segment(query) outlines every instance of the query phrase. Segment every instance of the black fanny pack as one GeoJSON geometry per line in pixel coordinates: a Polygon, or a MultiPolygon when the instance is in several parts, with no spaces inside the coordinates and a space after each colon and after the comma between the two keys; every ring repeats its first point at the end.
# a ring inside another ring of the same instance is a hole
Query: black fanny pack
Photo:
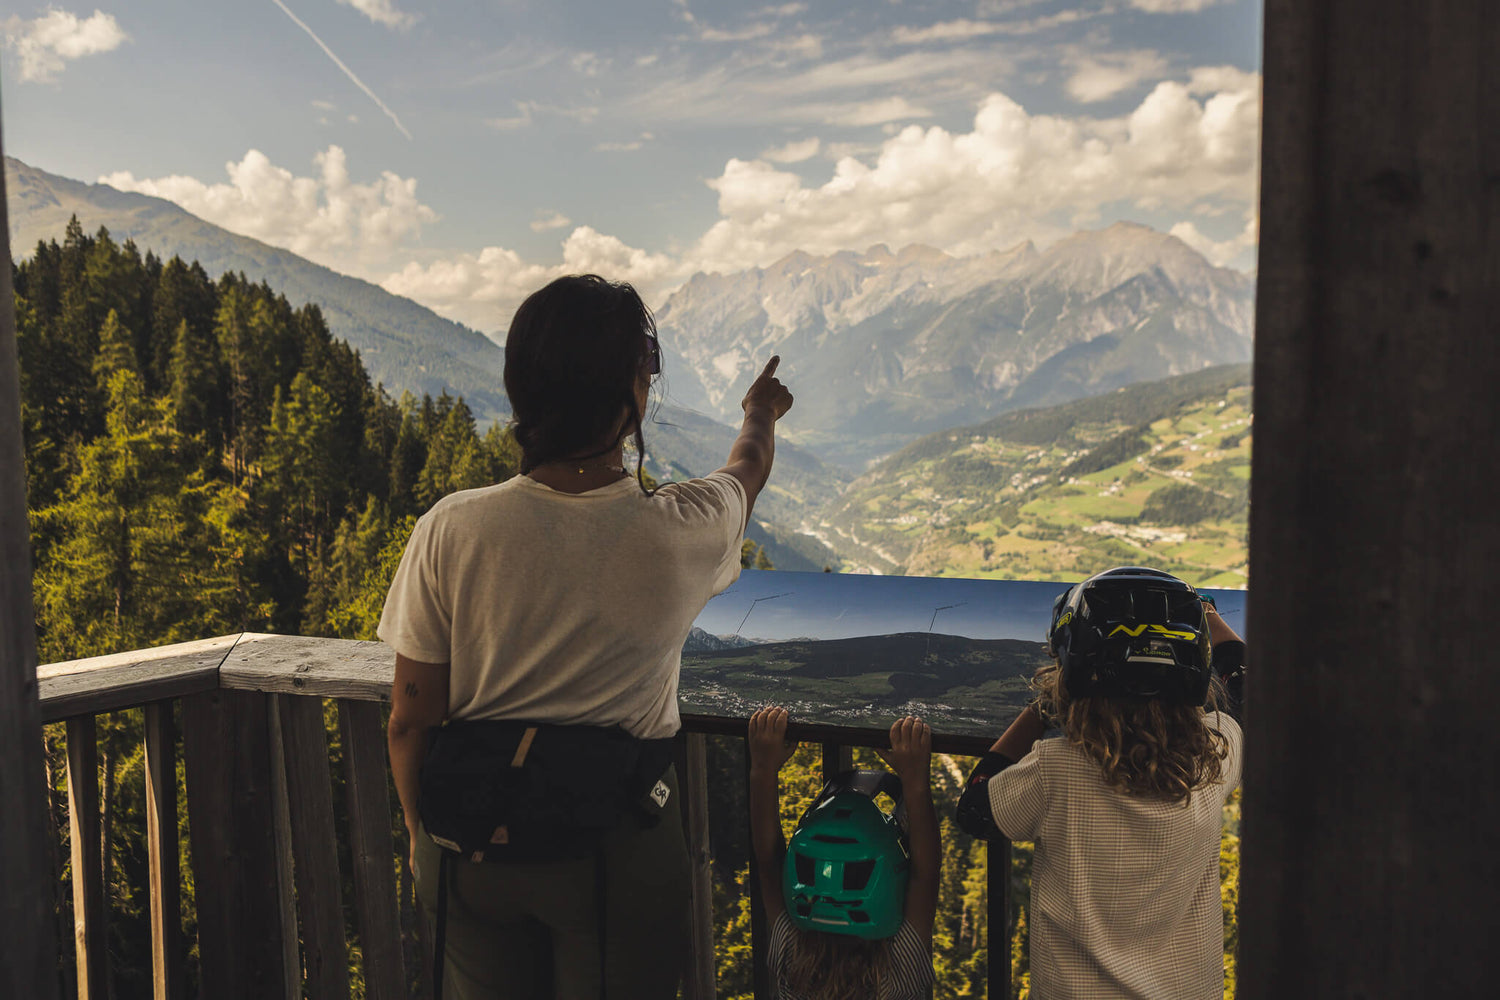
{"type": "Polygon", "coordinates": [[[645,826],[657,821],[671,792],[663,778],[674,757],[674,739],[638,739],[618,727],[565,726],[506,720],[452,721],[436,730],[421,770],[419,810],[427,834],[441,847],[471,861],[538,862],[582,858],[598,848],[606,834],[632,815],[645,826]]]}

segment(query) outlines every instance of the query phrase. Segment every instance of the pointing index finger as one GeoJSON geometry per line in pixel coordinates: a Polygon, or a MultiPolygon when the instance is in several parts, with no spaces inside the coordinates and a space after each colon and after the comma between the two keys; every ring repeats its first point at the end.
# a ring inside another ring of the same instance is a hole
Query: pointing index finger
{"type": "Polygon", "coordinates": [[[779,355],[773,355],[766,365],[763,371],[759,377],[762,380],[767,379],[773,376],[779,364],[780,359],[779,355]]]}

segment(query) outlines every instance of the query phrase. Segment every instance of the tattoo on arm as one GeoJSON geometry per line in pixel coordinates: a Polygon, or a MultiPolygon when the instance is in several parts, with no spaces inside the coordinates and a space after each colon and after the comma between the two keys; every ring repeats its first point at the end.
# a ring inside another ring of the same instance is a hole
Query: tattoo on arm
{"type": "Polygon", "coordinates": [[[405,686],[404,691],[407,696],[415,698],[419,693],[417,685],[413,682],[408,681],[405,686]]]}

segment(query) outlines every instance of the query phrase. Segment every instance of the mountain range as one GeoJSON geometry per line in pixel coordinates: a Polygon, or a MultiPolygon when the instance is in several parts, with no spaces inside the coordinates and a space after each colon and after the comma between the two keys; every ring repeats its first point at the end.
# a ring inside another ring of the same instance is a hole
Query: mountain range
{"type": "Polygon", "coordinates": [[[861,471],[874,459],[921,435],[1015,409],[1064,402],[1138,382],[1250,359],[1254,285],[1247,275],[1214,266],[1177,238],[1128,222],[1102,230],[1078,233],[1041,251],[1029,242],[1007,251],[960,259],[917,244],[894,253],[884,246],[820,257],[795,252],[767,267],[726,275],[697,274],[674,293],[657,313],[663,342],[672,348],[673,393],[679,401],[725,420],[736,411],[744,374],[776,352],[783,357],[778,374],[798,395],[799,411],[785,433],[824,458],[861,471]]]}
{"type": "MultiPolygon", "coordinates": [[[[797,395],[796,409],[779,430],[776,472],[747,531],[780,568],[816,570],[831,564],[940,572],[942,552],[856,543],[888,512],[874,513],[890,495],[879,474],[842,495],[853,478],[922,436],[984,421],[1005,413],[1089,397],[1142,382],[1250,359],[1254,284],[1247,275],[1214,266],[1175,237],[1123,222],[1101,231],[1081,232],[1042,250],[1027,242],[1008,251],[958,258],[923,245],[818,256],[795,252],[766,267],[733,274],[695,274],[657,310],[669,394],[646,427],[647,467],[660,479],[702,475],[723,463],[739,421],[739,395],[772,352],[783,355],[779,374],[797,395]],[[874,521],[861,524],[858,504],[865,503],[874,521]]],[[[5,173],[13,254],[25,257],[39,240],[60,239],[70,218],[163,257],[197,260],[213,276],[233,270],[286,295],[293,304],[316,303],[333,333],[353,345],[373,378],[394,395],[451,392],[465,397],[482,426],[510,416],[502,385],[503,351],[492,339],[376,286],[203,221],[169,201],[60,177],[6,157],[5,173]]],[[[938,516],[913,500],[892,516],[908,520],[938,516]]]]}

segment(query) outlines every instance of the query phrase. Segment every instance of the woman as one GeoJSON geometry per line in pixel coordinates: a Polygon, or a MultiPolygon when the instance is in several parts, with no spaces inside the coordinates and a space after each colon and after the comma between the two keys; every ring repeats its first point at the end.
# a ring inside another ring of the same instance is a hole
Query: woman
{"type": "MultiPolygon", "coordinates": [[[[388,741],[395,782],[413,845],[411,859],[419,894],[430,911],[435,903],[439,850],[420,828],[416,800],[428,729],[451,719],[520,719],[566,725],[619,726],[640,739],[670,736],[678,730],[677,686],[682,642],[706,601],[737,578],[744,526],[773,465],[775,424],[793,400],[774,375],[779,359],[774,356],[743,398],[744,422],[724,467],[709,476],[647,491],[640,473],[643,416],[661,357],[650,313],[631,286],[587,275],[560,278],[529,297],[516,312],[507,341],[504,379],[523,456],[521,475],[495,486],[453,494],[438,502],[417,524],[392,584],[378,633],[397,653],[388,741]],[[623,443],[636,443],[636,476],[623,467],[623,443]]],[[[649,829],[628,820],[605,840],[604,932],[595,909],[595,860],[509,865],[456,862],[447,908],[446,975],[449,997],[599,997],[601,965],[610,997],[673,997],[684,955],[689,881],[674,774],[668,771],[668,811],[649,829]]]]}

